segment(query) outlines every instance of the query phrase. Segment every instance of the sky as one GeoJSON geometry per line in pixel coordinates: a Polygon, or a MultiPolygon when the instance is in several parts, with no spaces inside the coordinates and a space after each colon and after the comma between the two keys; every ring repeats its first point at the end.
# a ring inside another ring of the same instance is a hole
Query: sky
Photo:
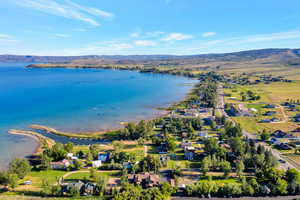
{"type": "Polygon", "coordinates": [[[0,54],[39,55],[59,56],[82,55],[142,55],[163,54],[186,55],[230,52],[254,49],[271,48],[300,48],[300,0],[294,0],[155,0],[0,0],[0,54]]]}

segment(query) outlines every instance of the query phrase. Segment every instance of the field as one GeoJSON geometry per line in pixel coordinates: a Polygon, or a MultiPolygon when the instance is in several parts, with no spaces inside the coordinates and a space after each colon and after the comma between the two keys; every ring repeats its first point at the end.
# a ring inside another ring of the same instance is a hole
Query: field
{"type": "Polygon", "coordinates": [[[293,130],[299,126],[295,123],[288,119],[293,116],[299,112],[290,112],[283,108],[280,104],[288,100],[296,100],[300,99],[300,94],[299,90],[300,86],[300,81],[295,81],[291,83],[276,82],[269,84],[245,85],[235,85],[231,88],[224,89],[225,94],[231,94],[225,97],[225,101],[228,103],[239,104],[245,105],[249,109],[253,109],[257,110],[256,117],[234,117],[235,121],[239,122],[245,130],[249,132],[256,133],[264,129],[271,131],[279,130],[288,131],[293,130]],[[245,92],[250,90],[257,94],[262,98],[256,101],[242,101],[241,92],[245,92]],[[276,116],[279,120],[279,122],[273,123],[258,123],[259,120],[271,118],[276,116]],[[262,115],[267,111],[275,111],[278,113],[273,116],[269,117],[262,115]],[[273,104],[278,107],[274,109],[267,109],[262,107],[267,104],[273,104]]]}

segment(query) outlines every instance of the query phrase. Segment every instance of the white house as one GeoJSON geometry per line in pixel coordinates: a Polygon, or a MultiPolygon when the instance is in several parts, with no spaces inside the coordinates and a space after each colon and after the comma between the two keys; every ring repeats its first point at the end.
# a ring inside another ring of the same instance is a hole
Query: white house
{"type": "Polygon", "coordinates": [[[69,161],[65,159],[64,160],[57,162],[51,162],[50,164],[52,169],[57,169],[57,170],[61,169],[65,169],[71,165],[70,161],[69,161]]]}
{"type": "Polygon", "coordinates": [[[96,161],[92,161],[92,167],[97,168],[101,166],[102,165],[102,161],[100,160],[94,160],[96,161]]]}
{"type": "Polygon", "coordinates": [[[77,160],[78,158],[76,155],[75,157],[73,153],[68,153],[66,157],[72,160],[77,160]]]}

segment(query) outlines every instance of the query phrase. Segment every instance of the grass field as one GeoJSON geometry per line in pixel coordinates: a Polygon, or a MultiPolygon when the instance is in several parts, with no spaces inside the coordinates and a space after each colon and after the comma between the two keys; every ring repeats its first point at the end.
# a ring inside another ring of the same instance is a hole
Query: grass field
{"type": "Polygon", "coordinates": [[[228,103],[241,104],[245,104],[247,108],[255,108],[257,111],[257,117],[235,117],[234,120],[241,124],[243,128],[249,132],[256,133],[265,129],[270,131],[274,131],[279,129],[285,131],[290,131],[300,126],[286,118],[293,116],[299,112],[289,112],[285,109],[281,108],[271,109],[266,109],[262,107],[267,103],[279,105],[289,99],[297,100],[300,99],[300,81],[295,81],[291,83],[277,82],[269,84],[262,84],[242,86],[243,85],[234,85],[233,88],[228,88],[224,89],[224,92],[231,95],[231,97],[225,97],[225,101],[228,103]],[[261,99],[257,101],[241,101],[241,97],[240,93],[248,90],[250,90],[261,96],[261,99]],[[282,122],[276,123],[258,123],[259,120],[264,119],[271,118],[276,117],[282,122]],[[263,113],[271,110],[277,111],[277,114],[271,117],[263,116],[263,113]]]}

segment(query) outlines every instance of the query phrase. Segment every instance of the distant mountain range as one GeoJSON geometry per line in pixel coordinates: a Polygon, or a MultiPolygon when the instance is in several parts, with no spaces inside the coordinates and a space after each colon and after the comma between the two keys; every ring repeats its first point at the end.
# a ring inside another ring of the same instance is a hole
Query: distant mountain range
{"type": "Polygon", "coordinates": [[[97,55],[75,56],[43,56],[21,55],[0,55],[0,62],[22,62],[45,63],[62,63],[95,64],[145,64],[168,65],[186,65],[203,64],[213,62],[242,62],[253,61],[257,60],[261,63],[266,63],[270,64],[275,63],[279,64],[300,65],[300,49],[260,49],[258,50],[251,50],[238,52],[228,53],[209,54],[189,55],[185,56],[165,55],[110,55],[112,56],[104,55],[97,55]]]}

